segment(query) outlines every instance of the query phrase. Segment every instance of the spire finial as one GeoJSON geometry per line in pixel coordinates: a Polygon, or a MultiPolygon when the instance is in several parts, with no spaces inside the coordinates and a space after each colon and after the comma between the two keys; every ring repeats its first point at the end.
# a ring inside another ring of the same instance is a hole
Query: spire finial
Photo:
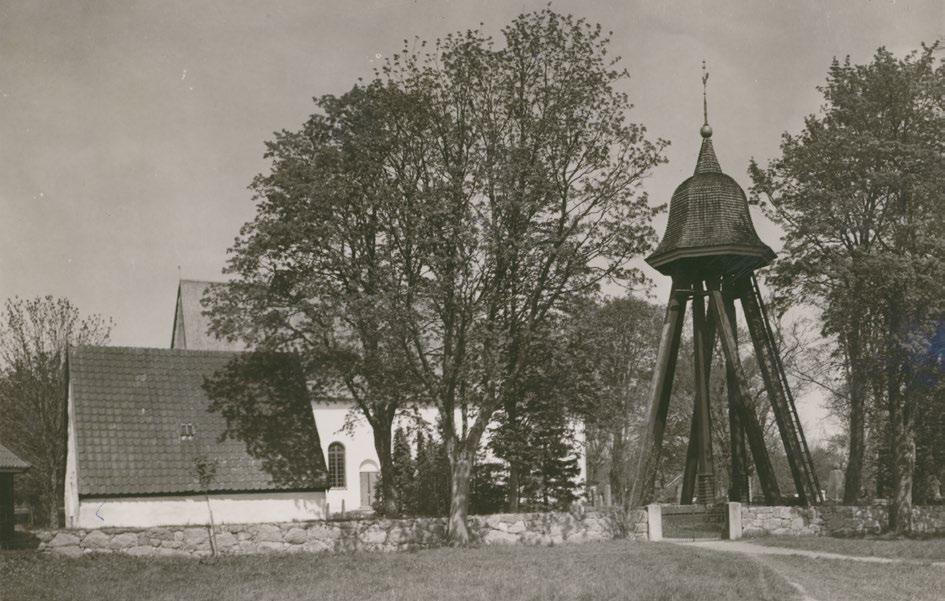
{"type": "Polygon", "coordinates": [[[707,138],[712,136],[712,130],[708,123],[707,108],[707,82],[709,78],[709,74],[706,67],[706,61],[702,60],[702,69],[703,73],[702,77],[703,91],[704,124],[700,131],[702,137],[707,138]]]}

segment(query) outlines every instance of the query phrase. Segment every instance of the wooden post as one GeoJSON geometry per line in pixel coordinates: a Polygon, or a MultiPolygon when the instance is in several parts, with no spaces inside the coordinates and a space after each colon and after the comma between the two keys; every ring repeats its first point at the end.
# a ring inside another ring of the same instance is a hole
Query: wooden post
{"type": "Polygon", "coordinates": [[[715,307],[718,320],[723,352],[727,361],[732,367],[738,390],[736,399],[741,421],[746,430],[749,443],[767,504],[774,504],[780,501],[780,493],[765,443],[763,432],[756,415],[747,381],[740,363],[734,332],[734,327],[727,315],[722,294],[718,289],[711,289],[709,295],[712,303],[715,307]]]}
{"type": "Polygon", "coordinates": [[[689,291],[681,287],[679,281],[674,278],[666,313],[663,324],[658,352],[650,389],[648,422],[640,446],[640,455],[630,497],[630,504],[637,507],[645,505],[653,498],[656,474],[660,459],[662,442],[665,426],[685,311],[685,306],[689,291]]]}
{"type": "Polygon", "coordinates": [[[0,472],[0,549],[8,549],[13,548],[15,517],[14,509],[13,472],[0,472]]]}
{"type": "Polygon", "coordinates": [[[692,300],[693,322],[694,383],[699,432],[698,441],[698,471],[696,492],[699,503],[705,504],[713,501],[715,494],[714,468],[711,433],[711,417],[709,403],[708,363],[706,358],[707,346],[707,331],[703,283],[699,282],[694,283],[692,300]]]}
{"type": "MultiPolygon", "coordinates": [[[[699,458],[701,423],[701,413],[699,409],[698,395],[694,395],[692,418],[681,496],[680,504],[691,504],[695,491],[695,485],[699,468],[699,458]]],[[[707,309],[707,316],[705,324],[705,345],[704,366],[706,385],[709,386],[711,375],[711,365],[717,332],[717,321],[714,308],[710,303],[707,309]]],[[[709,413],[709,431],[711,431],[711,411],[709,413]]]]}
{"type": "MultiPolygon", "coordinates": [[[[729,500],[737,502],[750,502],[748,487],[748,460],[745,440],[744,427],[740,419],[738,409],[738,386],[733,366],[730,361],[726,361],[726,381],[731,455],[729,500]]],[[[726,315],[731,324],[737,323],[734,298],[729,290],[725,290],[724,295],[726,315]]],[[[737,329],[733,329],[733,336],[735,340],[736,351],[738,346],[737,329]]]]}
{"type": "Polygon", "coordinates": [[[695,492],[695,484],[698,471],[699,459],[699,448],[700,444],[699,439],[701,429],[700,422],[701,417],[698,400],[694,397],[692,415],[688,445],[680,498],[680,504],[687,505],[692,503],[695,492]]]}
{"type": "Polygon", "coordinates": [[[739,540],[742,536],[742,519],[741,502],[729,502],[727,505],[727,523],[728,527],[727,532],[727,540],[739,540]]]}

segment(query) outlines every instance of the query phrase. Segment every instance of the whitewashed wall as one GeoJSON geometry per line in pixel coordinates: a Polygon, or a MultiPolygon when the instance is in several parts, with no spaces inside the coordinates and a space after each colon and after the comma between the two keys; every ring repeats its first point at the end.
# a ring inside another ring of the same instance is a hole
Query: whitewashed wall
{"type": "Polygon", "coordinates": [[[77,513],[68,527],[90,529],[120,527],[133,527],[140,528],[176,525],[208,525],[211,507],[215,524],[234,524],[317,520],[325,518],[325,492],[266,492],[264,493],[212,494],[209,498],[209,507],[206,497],[200,495],[180,496],[102,498],[83,497],[79,500],[77,513]]]}
{"type": "MultiPolygon", "coordinates": [[[[360,471],[379,471],[379,460],[374,447],[373,432],[367,421],[359,411],[354,411],[354,402],[342,400],[312,402],[313,411],[323,453],[327,464],[329,444],[338,442],[345,446],[345,488],[332,488],[326,491],[326,497],[329,513],[333,515],[343,512],[369,510],[371,505],[362,503],[360,477],[360,471]],[[352,425],[350,431],[344,428],[350,417],[352,425]]],[[[427,407],[420,410],[421,419],[431,425],[436,422],[437,412],[435,407],[427,407]]],[[[398,426],[406,428],[416,425],[412,419],[398,417],[395,421],[395,431],[398,426]]]]}
{"type": "MultiPolygon", "coordinates": [[[[327,463],[329,444],[339,442],[345,446],[345,463],[346,479],[344,488],[330,488],[326,494],[329,513],[333,515],[342,512],[369,510],[369,506],[362,504],[360,484],[360,471],[378,470],[379,461],[374,445],[372,429],[359,410],[355,410],[354,402],[343,400],[313,402],[313,411],[323,453],[327,463]],[[343,428],[350,417],[353,427],[349,430],[343,428]]],[[[586,481],[586,455],[585,450],[586,438],[583,423],[577,421],[573,423],[580,469],[579,481],[583,486],[586,481]]],[[[433,406],[419,408],[420,423],[427,426],[428,434],[432,434],[438,418],[437,409],[433,406]]],[[[401,426],[411,431],[419,425],[415,418],[397,417],[394,428],[401,426]]],[[[488,444],[488,430],[481,443],[482,448],[488,444]]],[[[456,421],[461,424],[461,417],[457,411],[456,421]]],[[[495,459],[487,451],[487,459],[495,459]]],[[[411,437],[412,451],[414,441],[411,437]]]]}

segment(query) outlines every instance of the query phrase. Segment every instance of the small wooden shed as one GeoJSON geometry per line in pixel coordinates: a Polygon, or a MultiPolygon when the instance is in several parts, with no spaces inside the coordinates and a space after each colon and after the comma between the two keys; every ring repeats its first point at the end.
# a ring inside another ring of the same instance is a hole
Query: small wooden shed
{"type": "Polygon", "coordinates": [[[13,482],[14,474],[28,470],[30,465],[0,443],[0,549],[9,548],[13,546],[15,520],[14,513],[14,487],[13,482]]]}

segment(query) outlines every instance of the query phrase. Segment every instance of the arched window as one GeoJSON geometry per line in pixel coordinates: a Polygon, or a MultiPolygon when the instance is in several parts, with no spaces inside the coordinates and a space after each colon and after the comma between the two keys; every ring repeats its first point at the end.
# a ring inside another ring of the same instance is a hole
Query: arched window
{"type": "Polygon", "coordinates": [[[345,448],[340,442],[332,442],[328,448],[328,482],[330,487],[335,488],[345,488],[345,448]]]}

